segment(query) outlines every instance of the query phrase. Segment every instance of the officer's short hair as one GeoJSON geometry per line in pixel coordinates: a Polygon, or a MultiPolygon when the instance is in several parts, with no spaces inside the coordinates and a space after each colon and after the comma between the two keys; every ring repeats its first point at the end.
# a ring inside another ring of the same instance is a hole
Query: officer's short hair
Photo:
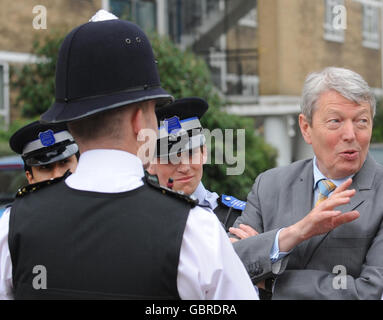
{"type": "Polygon", "coordinates": [[[109,138],[117,140],[121,138],[121,127],[123,124],[123,114],[129,111],[129,109],[141,108],[145,112],[148,106],[148,101],[131,104],[125,106],[99,113],[97,113],[92,116],[76,121],[69,122],[68,127],[70,131],[79,143],[90,140],[101,138],[109,138]]]}

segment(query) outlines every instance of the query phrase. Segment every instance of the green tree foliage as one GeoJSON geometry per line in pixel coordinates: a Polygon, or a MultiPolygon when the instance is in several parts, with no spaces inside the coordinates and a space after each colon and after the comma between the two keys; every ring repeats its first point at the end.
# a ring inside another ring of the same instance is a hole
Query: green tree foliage
{"type": "Polygon", "coordinates": [[[35,117],[40,115],[48,109],[54,101],[55,85],[55,70],[59,47],[64,37],[61,33],[54,33],[42,39],[36,39],[34,40],[32,53],[40,57],[45,57],[44,61],[34,64],[26,64],[21,69],[13,68],[12,71],[12,79],[11,86],[20,90],[15,104],[22,109],[22,116],[27,117],[35,117]]]}
{"type": "Polygon", "coordinates": [[[381,99],[377,101],[375,118],[374,119],[374,124],[372,132],[372,142],[383,142],[383,100],[381,99]]]}
{"type": "Polygon", "coordinates": [[[1,130],[0,131],[0,156],[13,155],[14,155],[14,151],[10,148],[9,144],[9,140],[12,135],[20,128],[28,124],[29,123],[38,119],[36,116],[35,118],[29,119],[23,119],[25,118],[14,120],[7,131],[1,130]]]}
{"type": "MultiPolygon", "coordinates": [[[[211,164],[205,164],[203,182],[207,188],[220,194],[224,193],[245,199],[257,175],[261,172],[275,166],[276,152],[272,147],[266,144],[262,138],[254,134],[253,121],[219,111],[223,102],[214,88],[206,63],[189,51],[181,51],[168,39],[151,33],[150,38],[157,61],[162,85],[167,91],[172,93],[175,98],[195,96],[201,97],[207,100],[209,104],[209,109],[202,120],[202,125],[206,128],[212,130],[219,128],[223,129],[234,129],[234,141],[237,142],[237,129],[245,129],[245,169],[242,175],[227,176],[226,169],[236,165],[216,164],[214,157],[216,148],[221,148],[223,144],[212,139],[211,150],[211,164]]],[[[34,43],[34,54],[46,57],[49,62],[25,66],[14,74],[13,85],[20,90],[18,103],[22,108],[24,116],[32,117],[40,114],[47,110],[54,100],[55,67],[59,46],[63,39],[61,35],[56,34],[34,43]]]]}

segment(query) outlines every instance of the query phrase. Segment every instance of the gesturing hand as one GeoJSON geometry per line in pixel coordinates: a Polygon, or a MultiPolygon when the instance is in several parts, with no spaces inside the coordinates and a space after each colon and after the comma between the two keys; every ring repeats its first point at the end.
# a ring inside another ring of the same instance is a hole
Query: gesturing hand
{"type": "Polygon", "coordinates": [[[358,211],[350,211],[342,214],[342,212],[334,209],[336,207],[349,203],[350,199],[357,193],[354,189],[350,190],[346,190],[352,184],[352,179],[350,178],[337,188],[336,188],[331,196],[317,206],[303,219],[299,222],[303,222],[300,226],[302,227],[301,231],[303,232],[304,238],[310,238],[313,236],[326,233],[345,223],[355,220],[360,215],[358,211]]]}
{"type": "Polygon", "coordinates": [[[282,230],[279,236],[279,243],[280,251],[284,251],[287,252],[303,241],[308,239],[314,236],[326,233],[336,228],[341,225],[352,221],[358,218],[360,215],[358,211],[351,211],[343,213],[333,208],[349,203],[351,198],[355,195],[356,191],[354,190],[345,190],[352,184],[352,179],[350,178],[338,187],[335,190],[331,196],[312,209],[312,211],[295,224],[282,230]]]}

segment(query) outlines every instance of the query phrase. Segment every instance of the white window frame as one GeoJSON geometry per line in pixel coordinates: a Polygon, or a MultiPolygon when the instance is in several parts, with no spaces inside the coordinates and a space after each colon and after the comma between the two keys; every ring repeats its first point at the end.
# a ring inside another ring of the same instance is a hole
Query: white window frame
{"type": "Polygon", "coordinates": [[[380,8],[366,4],[363,4],[363,20],[362,25],[363,43],[362,41],[363,46],[372,49],[380,49],[380,8]]]}
{"type": "Polygon", "coordinates": [[[110,11],[110,5],[109,0],[102,0],[102,4],[101,5],[103,10],[110,11]]]}
{"type": "Polygon", "coordinates": [[[241,18],[238,23],[241,26],[243,26],[255,28],[257,27],[257,9],[255,8],[251,9],[246,15],[241,18]]]}
{"type": "Polygon", "coordinates": [[[2,82],[3,86],[0,86],[0,90],[2,90],[3,95],[2,93],[3,98],[1,102],[0,103],[0,116],[3,117],[4,121],[5,128],[3,129],[7,129],[9,128],[10,120],[10,114],[9,93],[9,67],[8,63],[4,61],[0,61],[0,65],[3,71],[2,78],[2,82]]]}
{"type": "Polygon", "coordinates": [[[338,42],[343,43],[345,38],[343,29],[335,29],[333,25],[334,15],[333,11],[334,7],[338,5],[343,5],[344,7],[344,0],[324,0],[325,4],[325,13],[324,34],[324,39],[328,41],[338,42]]]}

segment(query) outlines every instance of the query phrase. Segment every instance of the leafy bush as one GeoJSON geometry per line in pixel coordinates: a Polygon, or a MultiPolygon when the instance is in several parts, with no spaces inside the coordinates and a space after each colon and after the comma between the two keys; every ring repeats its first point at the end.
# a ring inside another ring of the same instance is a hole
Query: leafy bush
{"type": "Polygon", "coordinates": [[[10,126],[9,130],[6,131],[0,130],[0,156],[4,156],[14,154],[14,153],[9,146],[9,140],[12,135],[20,128],[24,126],[33,121],[37,120],[37,117],[29,119],[18,119],[13,121],[10,126]]]}
{"type": "Polygon", "coordinates": [[[374,119],[374,124],[372,132],[372,142],[383,142],[383,100],[381,99],[377,101],[375,118],[374,119]]]}
{"type": "Polygon", "coordinates": [[[54,101],[55,93],[55,69],[60,45],[64,37],[62,34],[56,32],[42,39],[36,38],[33,43],[33,48],[32,53],[40,57],[45,57],[44,61],[34,64],[26,64],[20,69],[16,68],[12,68],[12,77],[11,86],[20,90],[16,101],[16,105],[22,108],[22,116],[27,117],[34,117],[39,116],[49,108],[54,101]]]}

